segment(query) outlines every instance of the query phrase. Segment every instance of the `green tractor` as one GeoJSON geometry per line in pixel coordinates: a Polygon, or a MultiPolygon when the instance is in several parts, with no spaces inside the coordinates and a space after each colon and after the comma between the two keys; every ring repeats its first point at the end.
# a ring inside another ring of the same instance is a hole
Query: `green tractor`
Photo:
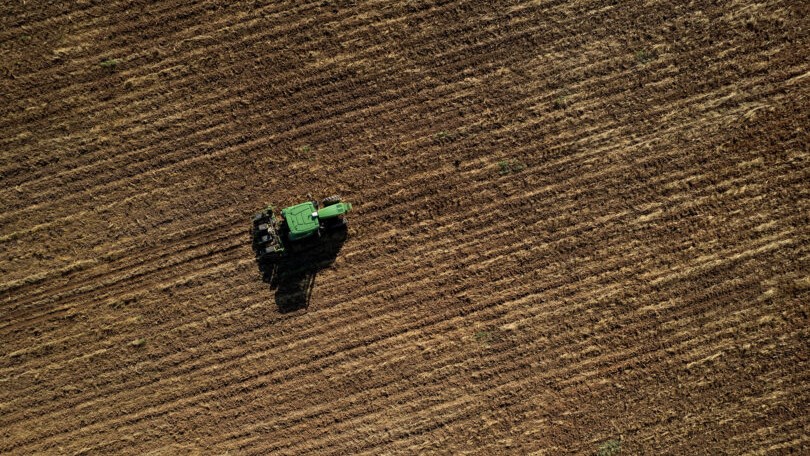
{"type": "Polygon", "coordinates": [[[280,257],[300,246],[305,246],[309,240],[316,239],[323,235],[345,229],[346,225],[345,214],[351,210],[352,206],[349,202],[342,202],[338,196],[331,196],[323,200],[319,210],[317,201],[307,201],[281,210],[280,216],[276,217],[273,206],[269,206],[253,217],[253,247],[259,260],[272,260],[280,257]]]}

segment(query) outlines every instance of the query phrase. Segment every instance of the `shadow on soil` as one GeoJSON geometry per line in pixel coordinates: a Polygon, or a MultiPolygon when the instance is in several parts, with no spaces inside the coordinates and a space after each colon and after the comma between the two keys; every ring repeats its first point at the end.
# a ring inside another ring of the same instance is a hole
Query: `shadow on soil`
{"type": "Polygon", "coordinates": [[[318,272],[331,266],[334,262],[347,237],[347,229],[344,227],[298,246],[283,257],[275,260],[256,260],[264,282],[269,284],[271,290],[275,290],[275,302],[280,312],[286,313],[308,308],[315,281],[318,272]]]}

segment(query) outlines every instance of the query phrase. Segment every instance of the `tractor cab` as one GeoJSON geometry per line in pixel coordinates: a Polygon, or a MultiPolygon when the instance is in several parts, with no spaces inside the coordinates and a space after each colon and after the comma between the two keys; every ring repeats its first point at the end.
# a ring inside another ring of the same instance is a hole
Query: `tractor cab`
{"type": "Polygon", "coordinates": [[[313,202],[309,201],[297,205],[286,208],[281,211],[281,215],[286,221],[289,231],[289,239],[292,241],[309,237],[318,232],[320,224],[317,210],[313,202]]]}

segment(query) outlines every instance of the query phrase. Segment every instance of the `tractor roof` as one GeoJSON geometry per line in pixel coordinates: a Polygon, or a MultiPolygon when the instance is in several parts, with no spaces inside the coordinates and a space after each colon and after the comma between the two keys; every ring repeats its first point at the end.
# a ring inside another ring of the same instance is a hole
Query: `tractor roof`
{"type": "Polygon", "coordinates": [[[317,231],[319,227],[319,221],[315,207],[312,202],[306,202],[283,209],[281,212],[286,221],[290,231],[290,239],[299,239],[307,236],[317,231]]]}

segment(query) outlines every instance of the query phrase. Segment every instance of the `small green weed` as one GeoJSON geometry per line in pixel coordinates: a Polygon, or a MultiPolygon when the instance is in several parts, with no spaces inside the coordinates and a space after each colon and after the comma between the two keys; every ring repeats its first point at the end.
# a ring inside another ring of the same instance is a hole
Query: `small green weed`
{"type": "Polygon", "coordinates": [[[459,134],[446,131],[443,130],[435,134],[434,137],[437,142],[442,143],[452,142],[459,138],[459,134]]]}
{"type": "Polygon", "coordinates": [[[645,64],[658,58],[654,51],[651,51],[647,49],[642,49],[635,52],[635,57],[637,62],[641,64],[645,64]]]}
{"type": "Polygon", "coordinates": [[[615,456],[619,454],[621,446],[621,440],[612,439],[605,442],[600,445],[597,452],[597,456],[615,456]]]}
{"type": "Polygon", "coordinates": [[[490,332],[481,330],[475,333],[475,339],[480,343],[486,344],[490,342],[492,339],[492,335],[490,332]]]}
{"type": "Polygon", "coordinates": [[[113,69],[118,66],[121,62],[119,59],[112,59],[108,58],[103,60],[99,64],[102,68],[113,69]]]}
{"type": "Polygon", "coordinates": [[[499,172],[500,175],[505,175],[519,172],[525,169],[526,167],[525,163],[524,163],[519,160],[511,159],[507,159],[498,162],[499,172]]]}

